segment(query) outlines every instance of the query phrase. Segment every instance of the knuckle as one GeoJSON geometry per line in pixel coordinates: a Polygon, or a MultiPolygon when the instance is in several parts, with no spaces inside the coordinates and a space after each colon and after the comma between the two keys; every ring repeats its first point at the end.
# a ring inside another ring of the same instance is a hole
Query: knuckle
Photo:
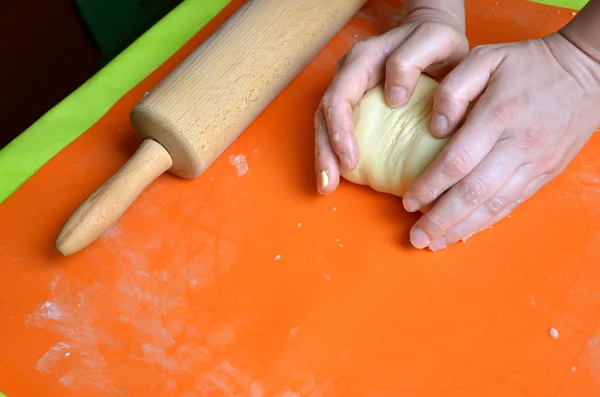
{"type": "Polygon", "coordinates": [[[334,100],[335,95],[331,88],[329,88],[325,93],[323,96],[322,101],[322,107],[323,111],[327,112],[331,107],[331,105],[334,100]]]}
{"type": "Polygon", "coordinates": [[[498,100],[490,109],[489,118],[492,125],[497,126],[505,125],[508,122],[512,122],[517,118],[519,106],[519,99],[514,97],[509,97],[498,100]]]}
{"type": "Polygon", "coordinates": [[[489,46],[485,45],[479,45],[474,47],[471,51],[471,56],[475,57],[476,58],[481,58],[486,57],[489,51],[489,46]]]}
{"type": "Polygon", "coordinates": [[[546,168],[546,172],[543,174],[544,178],[544,182],[542,183],[547,183],[548,181],[552,179],[552,177],[557,175],[560,174],[565,167],[560,165],[557,163],[553,163],[553,164],[547,167],[546,168]]]}
{"type": "Polygon", "coordinates": [[[446,237],[449,242],[453,242],[457,241],[463,237],[464,237],[466,233],[465,234],[464,228],[460,224],[455,226],[454,226],[447,231],[446,233],[446,237]]]}
{"type": "Polygon", "coordinates": [[[416,190],[414,195],[417,200],[422,204],[427,204],[431,203],[437,199],[437,193],[435,190],[425,187],[420,187],[422,188],[416,190]]]}
{"type": "Polygon", "coordinates": [[[465,98],[463,98],[455,87],[446,82],[441,82],[437,89],[433,106],[434,111],[445,115],[451,119],[456,118],[460,108],[467,108],[469,101],[465,98]]]}
{"type": "Polygon", "coordinates": [[[553,172],[554,171],[550,170],[549,171],[542,173],[538,178],[541,183],[544,183],[548,181],[552,178],[553,172]]]}
{"type": "Polygon", "coordinates": [[[471,179],[463,181],[458,185],[459,191],[460,196],[463,202],[470,205],[477,204],[483,200],[487,193],[489,189],[487,183],[480,178],[471,178],[471,179]]]}
{"type": "Polygon", "coordinates": [[[410,69],[410,66],[405,59],[399,56],[393,55],[387,59],[386,64],[386,70],[388,71],[392,71],[392,72],[410,69]]]}
{"type": "Polygon", "coordinates": [[[549,177],[553,177],[561,173],[565,169],[568,164],[564,162],[563,155],[559,151],[553,150],[549,153],[548,157],[544,159],[542,165],[542,170],[546,171],[543,174],[549,177]]]}
{"type": "Polygon", "coordinates": [[[466,149],[460,149],[462,150],[455,151],[451,150],[445,153],[442,158],[441,164],[443,172],[446,176],[452,178],[461,177],[467,174],[470,170],[472,161],[470,156],[466,149]]]}
{"type": "Polygon", "coordinates": [[[458,30],[446,23],[430,22],[420,25],[416,30],[420,32],[428,35],[432,33],[434,34],[445,43],[445,45],[449,47],[454,49],[462,47],[467,47],[465,52],[468,51],[468,44],[465,37],[458,30]]]}
{"type": "Polygon", "coordinates": [[[447,228],[445,225],[445,220],[441,216],[431,213],[427,213],[424,217],[423,221],[422,221],[420,226],[430,237],[435,238],[439,236],[444,234],[447,228]]]}
{"type": "Polygon", "coordinates": [[[543,185],[550,182],[552,180],[559,174],[560,174],[562,170],[565,167],[562,167],[556,166],[542,174],[539,178],[539,185],[543,185]]]}
{"type": "Polygon", "coordinates": [[[364,41],[360,41],[352,45],[352,46],[349,52],[348,51],[347,57],[351,57],[352,58],[356,57],[360,57],[366,53],[373,44],[373,42],[371,41],[366,40],[364,41]]]}
{"type": "Polygon", "coordinates": [[[549,180],[551,175],[553,176],[561,173],[561,167],[560,167],[557,165],[554,165],[546,167],[546,172],[543,174],[548,176],[546,177],[548,178],[544,178],[546,181],[545,183],[549,180]]]}
{"type": "Polygon", "coordinates": [[[455,98],[456,96],[456,91],[455,87],[444,81],[443,81],[438,85],[437,89],[437,93],[440,97],[445,98],[455,98]]]}
{"type": "Polygon", "coordinates": [[[536,127],[530,127],[525,129],[521,138],[519,142],[519,148],[526,151],[530,150],[538,146],[544,134],[544,129],[536,127]]]}
{"type": "Polygon", "coordinates": [[[496,195],[486,202],[486,208],[489,213],[493,216],[495,216],[501,213],[510,206],[509,202],[507,197],[503,195],[496,195]]]}

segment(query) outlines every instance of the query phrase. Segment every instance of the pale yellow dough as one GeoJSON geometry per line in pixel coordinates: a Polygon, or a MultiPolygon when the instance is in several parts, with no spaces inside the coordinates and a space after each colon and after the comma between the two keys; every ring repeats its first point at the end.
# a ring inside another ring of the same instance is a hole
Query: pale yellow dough
{"type": "Polygon", "coordinates": [[[402,197],[409,186],[427,167],[441,151],[449,138],[437,139],[431,135],[430,130],[434,91],[438,83],[429,77],[422,75],[409,102],[401,108],[392,108],[385,102],[383,85],[379,85],[367,92],[353,110],[354,122],[354,130],[358,146],[359,156],[358,166],[352,172],[342,172],[341,176],[351,182],[362,185],[366,185],[377,191],[402,197]]]}

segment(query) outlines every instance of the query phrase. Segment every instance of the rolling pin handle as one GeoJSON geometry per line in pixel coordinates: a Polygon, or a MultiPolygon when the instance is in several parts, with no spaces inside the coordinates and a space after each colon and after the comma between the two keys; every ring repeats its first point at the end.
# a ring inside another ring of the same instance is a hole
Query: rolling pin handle
{"type": "Polygon", "coordinates": [[[100,237],[111,227],[148,185],[171,167],[173,163],[171,156],[167,150],[157,142],[151,139],[145,139],[135,153],[124,166],[85,200],[70,217],[61,230],[55,242],[55,248],[64,256],[73,254],[86,247],[100,237]]]}

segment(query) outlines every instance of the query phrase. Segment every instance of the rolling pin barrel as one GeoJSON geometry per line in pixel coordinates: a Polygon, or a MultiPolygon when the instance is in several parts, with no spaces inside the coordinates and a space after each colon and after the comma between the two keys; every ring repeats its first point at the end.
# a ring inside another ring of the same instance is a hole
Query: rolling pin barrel
{"type": "Polygon", "coordinates": [[[142,147],[126,165],[87,199],[68,220],[54,245],[64,255],[70,255],[84,248],[95,240],[121,216],[147,185],[166,170],[180,177],[193,178],[202,174],[255,119],[307,64],[360,9],[368,0],[250,0],[244,5],[206,41],[151,91],[131,112],[131,122],[135,133],[142,143],[142,147]],[[155,162],[152,166],[143,166],[144,162],[155,162]]]}

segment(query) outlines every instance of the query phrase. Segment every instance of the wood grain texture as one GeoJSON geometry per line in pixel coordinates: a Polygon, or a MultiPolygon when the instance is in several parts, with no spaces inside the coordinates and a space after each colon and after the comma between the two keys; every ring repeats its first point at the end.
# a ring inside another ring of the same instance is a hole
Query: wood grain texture
{"type": "Polygon", "coordinates": [[[143,141],[139,148],[129,161],[116,173],[83,202],[72,215],[64,226],[56,239],[55,248],[62,254],[66,256],[77,252],[99,238],[105,231],[111,227],[148,185],[172,166],[172,161],[170,155],[162,146],[153,140],[148,139],[143,141]]]}
{"type": "Polygon", "coordinates": [[[131,112],[131,124],[142,145],[131,160],[82,204],[69,219],[58,236],[55,246],[63,255],[70,255],[86,247],[99,237],[125,212],[127,208],[152,181],[167,170],[180,177],[191,178],[199,176],[241,133],[292,80],[303,67],[317,54],[366,2],[366,0],[251,0],[244,5],[206,41],[148,94],[131,112]]]}
{"type": "Polygon", "coordinates": [[[301,1],[279,0],[253,0],[245,4],[217,31],[133,109],[131,119],[133,127],[140,139],[151,138],[161,143],[171,154],[174,164],[170,171],[179,177],[193,178],[201,174],[241,133],[290,82],[297,74],[365,4],[367,0],[305,0],[301,1]]]}

